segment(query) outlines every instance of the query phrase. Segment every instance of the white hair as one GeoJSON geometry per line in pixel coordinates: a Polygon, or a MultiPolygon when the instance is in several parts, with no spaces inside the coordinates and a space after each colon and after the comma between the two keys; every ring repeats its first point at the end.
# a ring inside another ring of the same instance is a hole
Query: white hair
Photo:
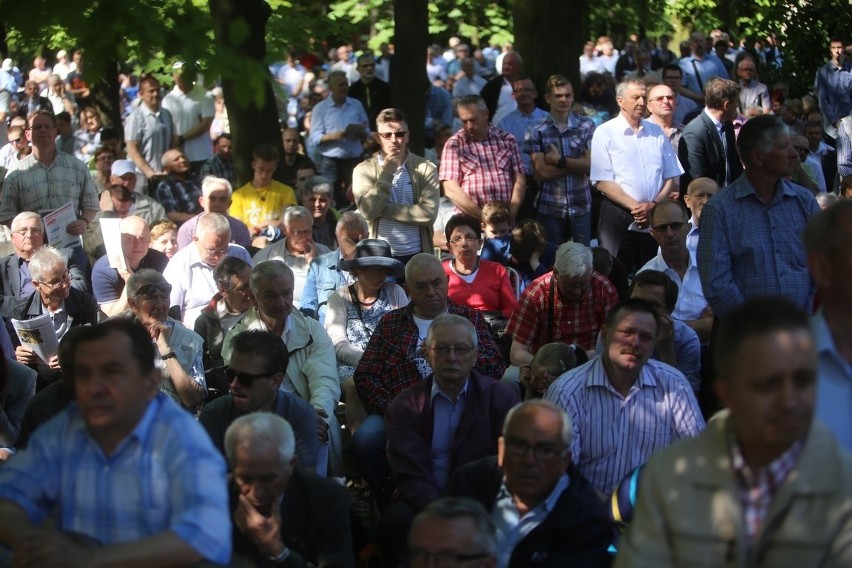
{"type": "Polygon", "coordinates": [[[65,258],[58,249],[49,245],[45,245],[33,254],[29,262],[29,270],[32,280],[40,281],[44,281],[44,279],[51,270],[59,268],[62,273],[67,269],[67,263],[65,258]]]}
{"type": "Polygon", "coordinates": [[[304,206],[292,206],[285,209],[283,220],[285,226],[289,226],[292,221],[298,219],[305,219],[310,220],[313,224],[313,218],[310,212],[304,206]]]}
{"type": "Polygon", "coordinates": [[[44,223],[42,217],[37,213],[29,211],[24,211],[15,216],[11,224],[11,231],[15,231],[19,227],[21,223],[30,219],[37,219],[40,221],[42,230],[44,231],[44,223]]]}
{"type": "Polygon", "coordinates": [[[554,268],[558,274],[571,277],[586,277],[591,274],[593,265],[593,257],[591,249],[580,243],[569,241],[560,245],[557,251],[554,264],[554,268]]]}
{"type": "Polygon", "coordinates": [[[201,187],[203,196],[206,198],[214,191],[224,188],[226,189],[229,196],[231,195],[233,191],[232,184],[227,179],[210,175],[207,175],[202,181],[201,187]]]}
{"type": "Polygon", "coordinates": [[[238,446],[244,448],[251,456],[270,456],[276,451],[281,462],[289,462],[295,454],[295,437],[291,425],[283,418],[270,412],[255,412],[238,417],[227,429],[224,438],[225,453],[229,463],[234,466],[236,450],[238,446]]]}
{"type": "Polygon", "coordinates": [[[226,217],[218,213],[209,212],[201,215],[197,223],[196,234],[199,240],[208,234],[213,234],[217,236],[227,236],[230,240],[231,229],[230,225],[226,217]]]}
{"type": "Polygon", "coordinates": [[[464,327],[466,333],[468,333],[471,339],[473,348],[478,346],[478,335],[475,327],[470,320],[460,315],[446,313],[448,314],[442,314],[435,318],[427,331],[426,344],[431,345],[436,330],[441,327],[454,326],[464,327]]]}
{"type": "Polygon", "coordinates": [[[561,439],[566,448],[570,448],[573,436],[572,423],[569,415],[561,408],[551,402],[544,399],[531,399],[520,403],[509,410],[504,421],[503,430],[503,435],[504,439],[507,437],[510,426],[514,420],[517,413],[528,408],[536,409],[536,412],[545,411],[549,411],[560,417],[561,421],[561,439]]]}

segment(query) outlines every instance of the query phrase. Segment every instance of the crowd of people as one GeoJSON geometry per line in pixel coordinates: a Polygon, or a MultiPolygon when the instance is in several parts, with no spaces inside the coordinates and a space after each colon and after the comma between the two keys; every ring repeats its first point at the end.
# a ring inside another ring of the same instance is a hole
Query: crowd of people
{"type": "Polygon", "coordinates": [[[630,38],[618,52],[609,38],[587,43],[579,60],[580,86],[556,73],[537,86],[511,45],[474,51],[459,39],[426,50],[426,156],[411,153],[409,122],[389,89],[391,45],[375,53],[343,46],[322,57],[293,53],[269,70],[277,81],[283,154],[271,140],[252,149],[251,181],[235,188],[230,125],[219,88],[207,89],[194,67],[175,63],[171,91],[152,76],[122,78],[123,124],[105,125],[82,77],[83,52],[36,58],[25,79],[9,58],[0,66],[0,166],[7,170],[0,192],[0,222],[7,228],[9,253],[0,259],[0,369],[0,556],[22,566],[176,565],[365,566],[371,554],[385,566],[839,566],[852,564],[852,96],[852,70],[842,41],[833,38],[811,94],[793,99],[784,84],[761,84],[759,70],[783,70],[783,52],[771,37],[763,47],[736,46],[725,33],[692,33],[675,55],[667,38],[630,38]],[[378,520],[367,529],[351,508],[353,490],[373,501],[378,520]]]}

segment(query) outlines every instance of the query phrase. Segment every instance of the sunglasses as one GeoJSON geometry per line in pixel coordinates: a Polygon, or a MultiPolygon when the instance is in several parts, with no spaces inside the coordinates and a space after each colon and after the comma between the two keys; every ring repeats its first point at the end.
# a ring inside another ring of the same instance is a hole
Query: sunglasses
{"type": "Polygon", "coordinates": [[[147,297],[153,297],[159,293],[170,294],[172,287],[170,283],[159,283],[155,284],[147,284],[140,287],[136,295],[147,297]]]}
{"type": "Polygon", "coordinates": [[[673,231],[677,231],[687,224],[684,222],[673,222],[671,223],[660,224],[652,227],[655,232],[664,233],[667,229],[671,228],[673,231]]]}
{"type": "Polygon", "coordinates": [[[378,132],[378,135],[387,140],[391,139],[393,137],[400,139],[404,138],[408,133],[408,131],[399,131],[395,132],[378,132]]]}
{"type": "Polygon", "coordinates": [[[224,371],[229,383],[233,382],[235,378],[239,383],[241,385],[246,388],[250,388],[255,380],[270,378],[278,374],[278,371],[267,373],[253,374],[237,371],[228,366],[224,366],[224,371]]]}

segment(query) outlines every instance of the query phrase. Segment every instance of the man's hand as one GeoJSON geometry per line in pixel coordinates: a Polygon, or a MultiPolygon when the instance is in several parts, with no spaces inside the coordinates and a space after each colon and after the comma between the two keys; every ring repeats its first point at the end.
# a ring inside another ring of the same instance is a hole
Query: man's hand
{"type": "Polygon", "coordinates": [[[384,162],[383,171],[386,173],[392,173],[396,172],[400,165],[401,161],[401,157],[398,151],[394,150],[392,152],[387,154],[384,158],[384,162]]]}
{"type": "Polygon", "coordinates": [[[128,266],[124,269],[120,268],[121,263],[118,261],[116,261],[117,268],[116,269],[122,279],[126,283],[129,278],[134,272],[125,262],[125,266],[128,266]]]}
{"type": "Polygon", "coordinates": [[[161,322],[157,322],[148,327],[150,336],[156,341],[159,352],[162,355],[168,354],[172,350],[170,344],[170,339],[172,332],[171,327],[161,322]]]}
{"type": "Polygon", "coordinates": [[[234,512],[234,521],[241,533],[251,540],[254,545],[258,548],[260,553],[268,557],[274,557],[281,553],[285,546],[281,537],[281,521],[280,506],[283,495],[278,497],[272,506],[271,515],[267,517],[261,514],[248,500],[244,495],[240,495],[238,505],[234,512]]]}
{"type": "Polygon", "coordinates": [[[71,538],[55,530],[33,529],[23,534],[13,545],[13,568],[83,568],[91,566],[97,549],[87,547],[74,543],[71,538]]]}
{"type": "Polygon", "coordinates": [[[66,227],[66,232],[72,235],[78,236],[83,234],[88,226],[88,221],[81,219],[75,221],[70,223],[66,227]]]}
{"type": "Polygon", "coordinates": [[[59,359],[58,355],[53,355],[53,356],[49,358],[48,362],[47,362],[50,369],[56,371],[61,371],[61,368],[59,363],[59,359]]]}
{"type": "Polygon", "coordinates": [[[15,352],[16,360],[20,363],[27,365],[35,365],[39,359],[32,349],[21,345],[21,346],[16,347],[15,352]]]}
{"type": "Polygon", "coordinates": [[[320,443],[328,442],[329,438],[329,426],[327,421],[328,415],[323,409],[319,408],[315,408],[317,415],[318,436],[320,443]]]}
{"type": "Polygon", "coordinates": [[[656,340],[656,347],[661,360],[666,363],[674,366],[676,362],[674,343],[674,325],[671,316],[664,314],[659,314],[659,327],[656,340]]]}
{"type": "Polygon", "coordinates": [[[554,144],[551,143],[548,147],[547,151],[544,155],[545,164],[552,166],[557,167],[559,161],[562,157],[559,151],[554,144]]]}
{"type": "Polygon", "coordinates": [[[643,202],[638,204],[635,208],[631,210],[631,214],[636,222],[642,227],[646,227],[650,222],[650,214],[656,204],[653,202],[643,202]]]}

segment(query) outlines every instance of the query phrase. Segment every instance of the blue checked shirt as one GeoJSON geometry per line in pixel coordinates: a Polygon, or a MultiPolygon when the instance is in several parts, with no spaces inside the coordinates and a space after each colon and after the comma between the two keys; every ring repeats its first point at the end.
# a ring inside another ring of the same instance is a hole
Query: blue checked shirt
{"type": "Polygon", "coordinates": [[[647,361],[626,397],[617,392],[609,381],[604,366],[602,356],[598,355],[585,364],[567,372],[553,382],[544,397],[565,410],[571,418],[573,432],[572,457],[582,474],[602,493],[610,495],[621,480],[635,468],[646,463],[652,454],[680,439],[697,436],[703,429],[705,424],[691,387],[683,375],[673,367],[652,359],[647,361]]]}
{"type": "MultiPolygon", "coordinates": [[[[570,112],[567,131],[560,132],[552,115],[548,114],[543,121],[529,129],[524,140],[523,150],[525,154],[546,153],[550,144],[554,144],[561,154],[568,158],[582,158],[591,148],[592,137],[595,129],[594,122],[588,118],[570,112]]],[[[591,212],[591,195],[588,175],[571,173],[561,178],[541,182],[539,212],[550,216],[562,217],[591,212]]]]}
{"type": "Polygon", "coordinates": [[[519,149],[522,153],[522,159],[525,171],[528,176],[533,174],[530,154],[525,152],[523,145],[526,138],[526,134],[529,129],[539,123],[549,115],[548,111],[535,107],[529,115],[524,115],[519,108],[510,113],[502,120],[497,127],[512,134],[519,145],[519,149]]]}
{"type": "Polygon", "coordinates": [[[23,508],[32,523],[39,524],[48,516],[55,515],[57,530],[78,532],[106,545],[136,541],[170,530],[209,561],[223,565],[231,559],[231,522],[229,514],[225,462],[203,428],[185,411],[160,392],[151,402],[135,429],[124,439],[111,456],[106,456],[87,431],[75,403],[42,427],[32,437],[28,446],[0,469],[0,499],[9,500],[23,508]]]}
{"type": "Polygon", "coordinates": [[[771,295],[784,295],[806,312],[812,313],[815,289],[808,270],[805,252],[801,237],[809,218],[820,209],[809,190],[785,180],[779,180],[774,197],[768,205],[760,201],[746,174],[742,176],[715,195],[705,206],[700,219],[701,237],[698,241],[698,266],[703,292],[715,315],[721,317],[750,298],[771,295]]]}

